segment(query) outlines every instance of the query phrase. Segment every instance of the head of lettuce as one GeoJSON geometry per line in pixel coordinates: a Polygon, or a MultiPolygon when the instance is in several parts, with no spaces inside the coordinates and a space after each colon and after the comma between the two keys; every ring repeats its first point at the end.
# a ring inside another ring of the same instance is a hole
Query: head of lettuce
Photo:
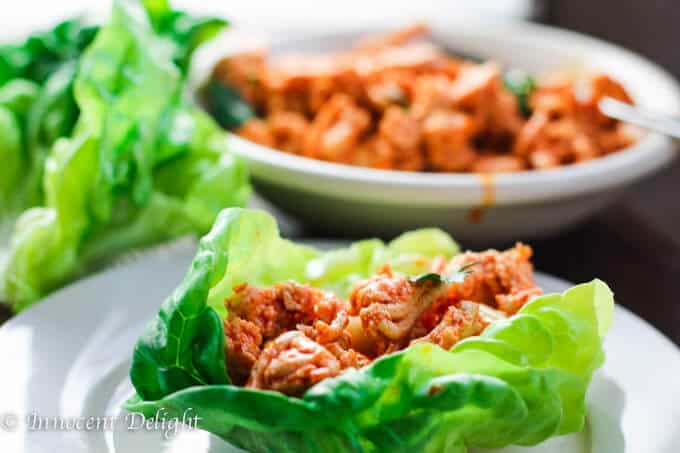
{"type": "Polygon", "coordinates": [[[226,24],[220,19],[196,18],[170,8],[167,1],[114,0],[109,22],[99,27],[85,27],[78,21],[67,21],[50,32],[30,36],[23,44],[0,46],[0,198],[0,300],[11,304],[16,311],[124,251],[192,233],[206,233],[222,207],[243,205],[250,191],[245,166],[227,151],[225,135],[207,115],[190,102],[185,89],[186,73],[193,50],[220,30],[226,24]]]}
{"type": "Polygon", "coordinates": [[[161,409],[179,417],[189,408],[201,418],[198,426],[241,448],[255,452],[412,452],[466,452],[468,447],[502,447],[510,444],[535,445],[552,436],[581,431],[586,413],[585,394],[593,373],[603,362],[602,340],[611,323],[614,304],[611,291],[599,280],[573,287],[562,294],[548,294],[531,300],[516,315],[492,323],[478,336],[465,339],[448,351],[429,343],[419,343],[381,357],[366,366],[321,381],[296,398],[275,391],[247,388],[231,384],[225,358],[224,301],[239,284],[265,286],[291,279],[325,289],[345,298],[351,284],[372,274],[388,262],[396,272],[414,275],[427,271],[430,257],[450,257],[458,252],[456,244],[443,232],[431,228],[407,233],[387,244],[374,240],[361,241],[345,249],[323,252],[279,238],[276,222],[265,213],[232,208],[222,211],[211,231],[203,239],[184,280],[162,305],[157,317],[151,321],[135,347],[130,376],[137,393],[126,404],[127,410],[153,416],[161,409]]]}

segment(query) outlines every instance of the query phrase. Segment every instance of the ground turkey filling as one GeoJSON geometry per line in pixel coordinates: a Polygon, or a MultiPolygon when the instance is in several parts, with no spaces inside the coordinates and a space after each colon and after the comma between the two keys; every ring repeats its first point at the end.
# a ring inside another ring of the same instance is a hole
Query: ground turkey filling
{"type": "Polygon", "coordinates": [[[448,349],[464,338],[478,335],[493,321],[514,314],[528,301],[542,292],[535,284],[530,259],[533,252],[529,246],[519,244],[505,251],[467,252],[456,256],[448,262],[443,259],[433,259],[432,272],[447,276],[465,267],[471,271],[461,283],[431,280],[418,281],[395,273],[386,265],[376,275],[355,284],[347,301],[325,291],[292,281],[283,282],[267,288],[256,288],[244,283],[234,288],[234,295],[225,301],[230,316],[225,322],[227,368],[234,383],[252,388],[275,390],[289,395],[300,396],[310,387],[326,378],[336,376],[349,368],[360,368],[381,356],[407,347],[415,342],[429,342],[448,349]]]}
{"type": "Polygon", "coordinates": [[[381,37],[358,43],[341,53],[269,55],[265,52],[249,52],[229,56],[218,64],[213,75],[214,80],[237,91],[258,113],[234,131],[245,139],[292,154],[326,161],[374,168],[407,171],[492,173],[554,168],[563,165],[585,162],[624,149],[637,141],[643,133],[639,129],[603,115],[597,104],[606,96],[632,104],[632,99],[619,82],[602,73],[576,75],[574,71],[555,74],[525,86],[523,103],[506,86],[511,74],[494,61],[479,63],[450,56],[446,49],[427,40],[428,27],[415,25],[381,37]]]}

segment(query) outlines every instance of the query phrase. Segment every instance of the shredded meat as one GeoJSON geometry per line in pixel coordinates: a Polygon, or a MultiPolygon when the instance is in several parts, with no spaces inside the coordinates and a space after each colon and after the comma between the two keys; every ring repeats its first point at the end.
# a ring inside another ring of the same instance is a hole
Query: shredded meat
{"type": "Polygon", "coordinates": [[[225,302],[229,312],[229,319],[225,324],[227,362],[232,379],[239,383],[248,374],[259,354],[264,343],[275,338],[284,332],[296,329],[303,331],[307,336],[322,344],[339,343],[332,348],[339,354],[343,354],[345,362],[352,362],[345,350],[349,342],[344,329],[348,322],[347,303],[327,292],[291,281],[276,284],[270,288],[255,288],[246,284],[236,287],[234,296],[225,302]]]}
{"type": "Polygon", "coordinates": [[[259,327],[252,322],[238,318],[235,318],[230,321],[224,323],[226,340],[226,346],[225,357],[230,376],[233,382],[240,383],[244,383],[248,376],[254,364],[260,355],[263,338],[259,327]]]}
{"type": "Polygon", "coordinates": [[[542,291],[534,284],[531,247],[518,243],[511,249],[501,252],[494,250],[476,253],[469,252],[456,256],[448,262],[442,257],[432,259],[430,268],[442,277],[413,279],[398,275],[385,265],[376,275],[355,284],[347,302],[327,292],[291,281],[279,283],[269,288],[256,288],[244,283],[234,288],[234,295],[225,301],[230,314],[225,324],[227,367],[233,382],[247,387],[273,390],[299,397],[310,387],[326,378],[336,376],[349,368],[361,368],[382,355],[400,350],[413,343],[430,342],[448,350],[463,339],[480,334],[490,323],[513,314],[542,291]],[[463,281],[447,278],[462,270],[466,273],[463,281]]]}
{"type": "Polygon", "coordinates": [[[255,288],[246,284],[235,288],[235,296],[226,301],[231,317],[238,317],[254,323],[260,330],[265,341],[273,338],[285,331],[294,329],[299,325],[310,325],[323,342],[334,341],[339,337],[347,322],[347,304],[332,294],[315,288],[292,281],[287,281],[276,285],[270,288],[255,288]]]}
{"type": "Polygon", "coordinates": [[[452,297],[462,300],[468,300],[488,305],[509,313],[514,313],[532,297],[542,294],[542,290],[536,286],[533,276],[533,266],[530,261],[533,251],[529,246],[519,243],[512,248],[502,252],[491,250],[479,253],[473,252],[467,252],[456,256],[452,259],[447,268],[447,272],[454,272],[466,266],[470,266],[472,271],[461,284],[454,288],[455,293],[452,297]]]}
{"type": "Polygon", "coordinates": [[[341,365],[337,358],[321,345],[297,331],[289,331],[267,343],[254,366],[245,387],[274,390],[290,395],[299,396],[308,388],[326,378],[336,376],[341,372],[341,365]]]}
{"type": "Polygon", "coordinates": [[[488,324],[481,316],[478,304],[470,302],[464,302],[458,307],[450,305],[439,323],[429,333],[422,337],[414,339],[411,343],[428,342],[436,344],[448,350],[461,340],[468,337],[480,334],[488,324]]]}
{"type": "Polygon", "coordinates": [[[357,106],[355,102],[348,96],[343,94],[336,94],[320,110],[309,128],[304,147],[304,154],[309,157],[339,162],[347,161],[352,150],[359,142],[362,134],[366,131],[370,124],[370,117],[369,113],[357,106]]]}
{"type": "Polygon", "coordinates": [[[281,150],[293,153],[300,152],[303,146],[309,124],[305,116],[299,113],[286,111],[272,113],[268,121],[270,130],[274,140],[278,145],[281,150]]]}
{"type": "Polygon", "coordinates": [[[596,74],[585,83],[582,91],[586,92],[585,96],[579,96],[572,80],[561,78],[545,83],[537,88],[531,99],[533,113],[526,125],[520,132],[514,146],[513,154],[526,157],[533,168],[546,169],[569,163],[587,161],[629,146],[640,138],[640,131],[630,126],[623,128],[624,124],[603,115],[599,110],[598,103],[603,97],[608,96],[632,104],[632,100],[621,85],[606,75],[596,74]],[[616,137],[610,143],[608,137],[616,137]]]}
{"type": "Polygon", "coordinates": [[[238,133],[241,137],[264,146],[272,147],[277,146],[284,151],[283,143],[277,144],[277,141],[272,129],[268,123],[262,120],[254,119],[247,122],[239,128],[238,133]]]}
{"type": "Polygon", "coordinates": [[[407,152],[418,147],[421,139],[420,124],[415,118],[402,108],[391,106],[386,109],[384,115],[379,124],[379,135],[384,138],[397,149],[407,152]]]}
{"type": "Polygon", "coordinates": [[[360,318],[364,336],[371,338],[376,347],[379,354],[399,348],[407,337],[418,318],[431,304],[448,292],[449,286],[445,284],[440,284],[427,281],[420,283],[415,283],[404,277],[395,275],[388,266],[375,276],[357,284],[353,289],[350,295],[350,314],[360,318]]]}
{"type": "Polygon", "coordinates": [[[268,57],[263,53],[243,53],[224,58],[215,68],[213,78],[237,90],[255,109],[258,115],[235,130],[242,137],[286,152],[322,160],[375,168],[410,171],[493,173],[552,168],[564,165],[588,161],[628,147],[641,138],[642,130],[604,116],[597,105],[605,95],[632,104],[632,100],[622,85],[607,75],[597,73],[577,79],[561,75],[550,76],[538,81],[522,100],[505,86],[503,67],[492,61],[481,63],[466,61],[447,54],[441,47],[422,40],[428,32],[427,26],[417,24],[387,35],[365,40],[343,52],[268,57]]]}
{"type": "Polygon", "coordinates": [[[358,351],[352,348],[349,341],[351,341],[349,336],[347,336],[345,341],[332,342],[325,345],[325,347],[339,360],[342,371],[348,368],[360,368],[369,364],[371,360],[370,358],[358,351]]]}
{"type": "Polygon", "coordinates": [[[425,145],[425,153],[431,166],[445,171],[466,171],[472,166],[476,158],[476,154],[470,143],[470,137],[474,133],[475,123],[469,115],[457,112],[439,110],[431,113],[424,119],[423,128],[423,134],[425,145]]]}

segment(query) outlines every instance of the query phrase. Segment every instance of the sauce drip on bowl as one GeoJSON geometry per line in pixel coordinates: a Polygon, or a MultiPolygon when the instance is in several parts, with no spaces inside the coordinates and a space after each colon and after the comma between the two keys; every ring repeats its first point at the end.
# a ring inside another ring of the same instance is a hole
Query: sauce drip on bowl
{"type": "Polygon", "coordinates": [[[475,224],[481,224],[484,220],[485,211],[495,204],[495,178],[493,173],[480,173],[476,175],[479,177],[482,187],[482,197],[479,205],[470,210],[467,216],[467,222],[475,224]]]}

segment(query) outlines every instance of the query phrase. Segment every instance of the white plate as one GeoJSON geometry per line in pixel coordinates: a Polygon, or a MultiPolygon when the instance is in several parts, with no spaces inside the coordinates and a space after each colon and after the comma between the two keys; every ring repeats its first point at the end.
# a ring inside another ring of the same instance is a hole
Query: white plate
{"type": "MultiPolygon", "coordinates": [[[[162,432],[127,432],[128,423],[121,415],[113,430],[54,432],[29,431],[26,417],[33,413],[43,416],[71,418],[118,416],[120,403],[133,393],[127,374],[132,348],[145,323],[155,315],[160,303],[181,280],[193,255],[194,244],[184,243],[147,255],[130,264],[106,271],[62,290],[6,323],[0,330],[0,355],[4,368],[0,376],[0,452],[9,453],[190,452],[194,453],[235,451],[223,442],[202,431],[183,431],[165,442],[162,432]]],[[[614,323],[605,345],[608,357],[603,369],[595,378],[588,396],[590,412],[585,432],[552,440],[535,449],[509,448],[504,452],[623,452],[670,453],[680,451],[680,387],[676,384],[680,371],[680,353],[669,341],[647,324],[623,308],[618,307],[614,323]]],[[[538,281],[548,291],[562,291],[568,283],[539,273],[538,281]]]]}
{"type": "MultiPolygon", "coordinates": [[[[642,178],[649,176],[671,162],[675,155],[673,141],[658,134],[648,134],[632,147],[586,163],[548,170],[498,174],[491,178],[473,174],[404,172],[372,169],[315,160],[274,150],[234,136],[231,143],[232,150],[248,161],[257,190],[280,207],[326,231],[364,235],[390,235],[425,225],[442,227],[461,240],[487,243],[550,235],[589,216],[606,205],[625,187],[642,178]]],[[[651,62],[622,48],[576,33],[539,25],[460,16],[456,18],[445,15],[441,17],[428,17],[434,39],[455,52],[490,59],[537,74],[565,71],[571,73],[602,71],[620,80],[641,107],[680,116],[680,87],[673,77],[651,62]]],[[[361,34],[383,32],[385,28],[357,26],[354,22],[345,24],[342,33],[334,30],[306,35],[277,36],[271,44],[273,53],[294,51],[305,52],[345,48],[361,34]]],[[[200,50],[194,62],[192,81],[201,80],[219,58],[247,44],[242,34],[231,31],[200,50]]]]}

